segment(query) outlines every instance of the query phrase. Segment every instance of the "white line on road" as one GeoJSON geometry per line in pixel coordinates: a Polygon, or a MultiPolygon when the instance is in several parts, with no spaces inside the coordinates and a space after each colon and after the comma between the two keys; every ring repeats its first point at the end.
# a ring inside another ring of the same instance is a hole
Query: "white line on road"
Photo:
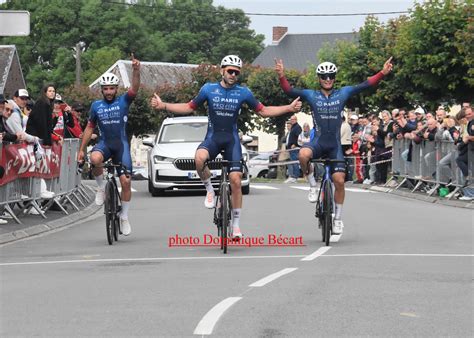
{"type": "MultiPolygon", "coordinates": [[[[322,253],[318,253],[319,250],[323,249],[327,250],[332,247],[322,247],[317,251],[310,255],[288,255],[266,256],[227,256],[193,257],[165,257],[143,258],[104,259],[92,259],[74,260],[52,261],[41,261],[19,262],[0,263],[0,267],[3,266],[39,265],[61,264],[72,263],[96,263],[119,262],[132,262],[177,260],[175,261],[196,260],[230,259],[264,259],[287,258],[299,258],[303,257],[304,261],[312,260],[322,255],[322,253]],[[313,256],[317,254],[314,258],[313,256]]],[[[386,254],[375,253],[371,254],[345,254],[325,255],[322,257],[362,257],[366,256],[368,257],[372,256],[417,257],[474,257],[474,254],[386,254]]]]}
{"type": "Polygon", "coordinates": [[[273,186],[261,185],[251,184],[251,188],[253,189],[270,190],[280,190],[280,188],[274,187],[273,186]]]}
{"type": "Polygon", "coordinates": [[[219,319],[224,313],[228,309],[243,297],[230,297],[225,299],[216,305],[204,315],[204,316],[195,328],[194,333],[196,335],[208,335],[212,334],[213,329],[215,325],[219,319]]]}
{"type": "MultiPolygon", "coordinates": [[[[356,188],[349,188],[345,187],[345,191],[355,192],[370,193],[377,193],[377,191],[373,191],[364,189],[356,188]]],[[[302,190],[307,191],[309,191],[309,186],[290,186],[290,188],[302,190]]],[[[319,186],[316,190],[318,191],[319,190],[319,186]]]]}
{"type": "Polygon", "coordinates": [[[0,263],[0,266],[7,266],[30,265],[54,264],[77,263],[96,263],[119,262],[133,262],[147,261],[186,260],[201,260],[224,259],[260,259],[283,258],[298,258],[306,256],[304,255],[285,255],[265,256],[261,256],[224,256],[182,257],[160,257],[138,258],[132,258],[90,259],[74,260],[70,260],[42,261],[18,262],[0,263]]]}
{"type": "Polygon", "coordinates": [[[322,255],[326,252],[332,247],[328,246],[323,246],[325,247],[321,247],[317,250],[311,254],[301,259],[301,261],[311,261],[322,255]]]}
{"type": "Polygon", "coordinates": [[[274,273],[255,282],[249,285],[249,287],[261,287],[275,280],[280,277],[290,273],[298,269],[299,268],[286,268],[278,272],[274,273]]]}

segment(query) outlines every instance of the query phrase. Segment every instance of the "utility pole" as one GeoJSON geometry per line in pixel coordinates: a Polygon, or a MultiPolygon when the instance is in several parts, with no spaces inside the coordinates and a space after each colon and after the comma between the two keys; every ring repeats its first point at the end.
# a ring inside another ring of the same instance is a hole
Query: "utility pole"
{"type": "Polygon", "coordinates": [[[76,52],[75,56],[76,62],[76,79],[75,83],[76,87],[79,87],[81,83],[81,71],[82,73],[81,66],[81,55],[83,42],[78,42],[75,47],[75,52],[76,52]]]}

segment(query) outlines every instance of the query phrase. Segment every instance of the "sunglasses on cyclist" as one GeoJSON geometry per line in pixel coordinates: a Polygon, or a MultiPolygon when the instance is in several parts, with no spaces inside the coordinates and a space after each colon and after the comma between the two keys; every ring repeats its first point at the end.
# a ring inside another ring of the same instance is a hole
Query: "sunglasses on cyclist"
{"type": "Polygon", "coordinates": [[[332,73],[328,74],[318,74],[318,77],[322,80],[334,80],[336,76],[336,74],[335,73],[332,73]]]}
{"type": "Polygon", "coordinates": [[[226,71],[229,75],[233,75],[237,76],[240,75],[240,71],[232,69],[227,69],[226,71]]]}

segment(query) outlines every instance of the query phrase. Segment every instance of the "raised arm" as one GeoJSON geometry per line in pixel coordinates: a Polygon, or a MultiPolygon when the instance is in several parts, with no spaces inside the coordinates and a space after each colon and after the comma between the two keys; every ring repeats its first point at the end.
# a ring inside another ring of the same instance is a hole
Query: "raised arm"
{"type": "Polygon", "coordinates": [[[135,58],[133,53],[131,53],[132,65],[132,84],[131,88],[135,94],[136,93],[137,93],[139,89],[140,85],[140,61],[136,59],[135,58]]]}

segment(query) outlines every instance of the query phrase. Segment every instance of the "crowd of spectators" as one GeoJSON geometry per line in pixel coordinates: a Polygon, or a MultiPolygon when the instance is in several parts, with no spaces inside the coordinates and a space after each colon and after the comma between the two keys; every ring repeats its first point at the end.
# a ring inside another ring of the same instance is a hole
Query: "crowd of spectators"
{"type": "MultiPolygon", "coordinates": [[[[71,138],[78,138],[82,137],[82,127],[80,121],[81,114],[85,111],[84,107],[78,102],[73,103],[72,107],[63,101],[62,97],[57,93],[54,85],[48,83],[41,91],[36,100],[31,97],[26,89],[23,88],[16,90],[11,99],[7,99],[3,94],[0,94],[0,114],[1,118],[0,129],[0,141],[5,145],[12,142],[21,142],[33,145],[36,159],[39,160],[44,152],[43,147],[50,146],[54,143],[62,144],[64,139],[71,138]]],[[[42,179],[41,197],[46,200],[54,197],[54,193],[48,190],[46,183],[42,179]]],[[[0,224],[8,222],[5,220],[9,215],[0,210],[0,224]]],[[[5,169],[0,167],[0,174],[3,175],[5,169]]],[[[31,213],[35,213],[35,209],[31,209],[31,213]]]]}

